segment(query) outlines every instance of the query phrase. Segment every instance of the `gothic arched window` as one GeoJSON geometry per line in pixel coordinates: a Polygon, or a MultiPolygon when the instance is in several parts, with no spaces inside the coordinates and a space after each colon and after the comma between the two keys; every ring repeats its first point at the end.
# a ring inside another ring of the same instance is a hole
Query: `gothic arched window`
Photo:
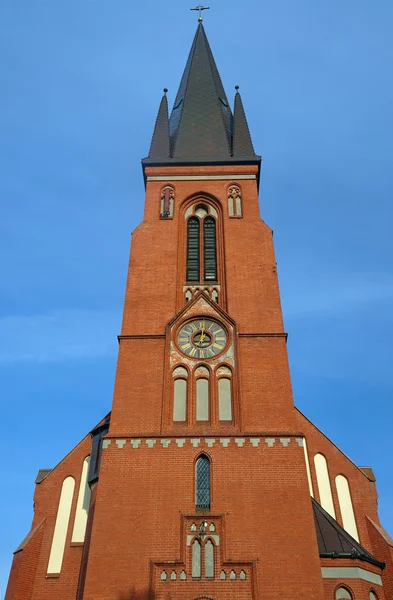
{"type": "Polygon", "coordinates": [[[209,384],[209,379],[210,373],[208,369],[204,366],[200,366],[195,370],[196,384],[196,421],[209,421],[210,415],[209,384]]]}
{"type": "Polygon", "coordinates": [[[191,217],[188,221],[187,242],[187,281],[198,281],[199,283],[200,277],[200,224],[199,219],[195,217],[191,217]]]}
{"type": "Polygon", "coordinates": [[[179,366],[173,371],[174,383],[173,415],[173,421],[178,422],[182,422],[186,421],[187,415],[187,385],[188,371],[183,367],[179,366]]]}
{"type": "Polygon", "coordinates": [[[216,281],[217,279],[216,243],[216,221],[211,217],[206,217],[204,220],[204,281],[216,281]]]}
{"type": "Polygon", "coordinates": [[[242,218],[242,204],[241,191],[239,186],[235,185],[231,185],[228,190],[228,213],[230,218],[236,217],[238,218],[242,218]]]}
{"type": "Polygon", "coordinates": [[[187,245],[186,276],[187,282],[201,282],[209,283],[218,281],[217,256],[217,226],[215,217],[218,213],[213,209],[201,204],[194,207],[190,207],[186,212],[186,216],[193,214],[188,218],[187,225],[187,245]]]}
{"type": "Polygon", "coordinates": [[[352,600],[352,595],[348,589],[344,587],[341,587],[337,589],[335,595],[335,600],[352,600]]]}
{"type": "Polygon", "coordinates": [[[203,455],[198,458],[196,465],[196,510],[210,510],[210,461],[208,457],[203,455]]]}

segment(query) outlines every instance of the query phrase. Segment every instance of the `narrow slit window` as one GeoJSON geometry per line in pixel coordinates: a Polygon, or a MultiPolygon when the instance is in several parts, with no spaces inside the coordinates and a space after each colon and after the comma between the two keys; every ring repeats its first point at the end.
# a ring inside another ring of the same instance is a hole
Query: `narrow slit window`
{"type": "Polygon", "coordinates": [[[187,281],[199,281],[200,273],[200,223],[198,218],[192,217],[188,220],[187,251],[187,281]]]}
{"type": "Polygon", "coordinates": [[[210,510],[210,462],[207,456],[202,455],[197,461],[196,466],[196,510],[210,510]]]}
{"type": "Polygon", "coordinates": [[[204,277],[205,281],[216,281],[217,279],[216,243],[216,221],[211,217],[206,217],[204,220],[204,277]]]}

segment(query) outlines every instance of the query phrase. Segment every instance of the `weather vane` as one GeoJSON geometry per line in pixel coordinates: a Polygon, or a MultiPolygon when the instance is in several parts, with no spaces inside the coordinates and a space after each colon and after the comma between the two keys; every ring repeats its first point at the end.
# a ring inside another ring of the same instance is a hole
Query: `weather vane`
{"type": "Polygon", "coordinates": [[[204,10],[210,9],[210,7],[206,6],[202,6],[200,3],[197,7],[189,9],[192,10],[199,11],[199,16],[198,21],[201,22],[202,22],[203,18],[202,20],[201,12],[204,10]]]}

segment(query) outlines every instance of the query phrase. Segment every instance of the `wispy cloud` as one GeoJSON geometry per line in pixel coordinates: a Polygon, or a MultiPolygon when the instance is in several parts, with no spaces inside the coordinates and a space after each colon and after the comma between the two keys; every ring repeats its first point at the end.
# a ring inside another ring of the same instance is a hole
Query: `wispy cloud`
{"type": "Polygon", "coordinates": [[[0,318],[0,363],[11,363],[28,361],[33,362],[54,362],[106,356],[116,352],[117,343],[116,336],[120,329],[120,315],[117,311],[103,310],[54,310],[43,314],[28,316],[7,316],[0,318]]]}

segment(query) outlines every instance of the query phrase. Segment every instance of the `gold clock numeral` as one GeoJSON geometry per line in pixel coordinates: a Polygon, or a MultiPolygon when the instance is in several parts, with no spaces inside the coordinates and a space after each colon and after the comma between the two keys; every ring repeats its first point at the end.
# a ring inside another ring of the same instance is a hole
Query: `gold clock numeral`
{"type": "Polygon", "coordinates": [[[190,345],[192,344],[188,343],[186,344],[185,344],[181,346],[182,350],[184,350],[184,351],[188,349],[188,348],[192,346],[190,345]]]}
{"type": "Polygon", "coordinates": [[[199,358],[204,358],[205,356],[204,351],[205,350],[201,349],[199,351],[199,358]]]}
{"type": "Polygon", "coordinates": [[[221,336],[217,336],[215,339],[218,341],[224,341],[225,343],[226,338],[221,336]]]}
{"type": "Polygon", "coordinates": [[[189,341],[189,338],[187,337],[185,338],[179,338],[179,343],[181,343],[179,344],[184,343],[189,341]]]}
{"type": "Polygon", "coordinates": [[[194,347],[193,347],[190,352],[191,353],[189,353],[191,357],[194,357],[197,351],[198,350],[194,347]]]}
{"type": "Polygon", "coordinates": [[[199,325],[201,329],[204,329],[205,327],[205,321],[200,321],[199,325]]]}
{"type": "Polygon", "coordinates": [[[210,330],[211,330],[214,325],[214,323],[211,323],[207,329],[210,330]]]}
{"type": "Polygon", "coordinates": [[[213,346],[214,347],[220,350],[224,347],[220,344],[214,343],[213,346]]]}
{"type": "Polygon", "coordinates": [[[189,324],[193,331],[197,331],[197,328],[193,322],[192,322],[189,324]]]}

